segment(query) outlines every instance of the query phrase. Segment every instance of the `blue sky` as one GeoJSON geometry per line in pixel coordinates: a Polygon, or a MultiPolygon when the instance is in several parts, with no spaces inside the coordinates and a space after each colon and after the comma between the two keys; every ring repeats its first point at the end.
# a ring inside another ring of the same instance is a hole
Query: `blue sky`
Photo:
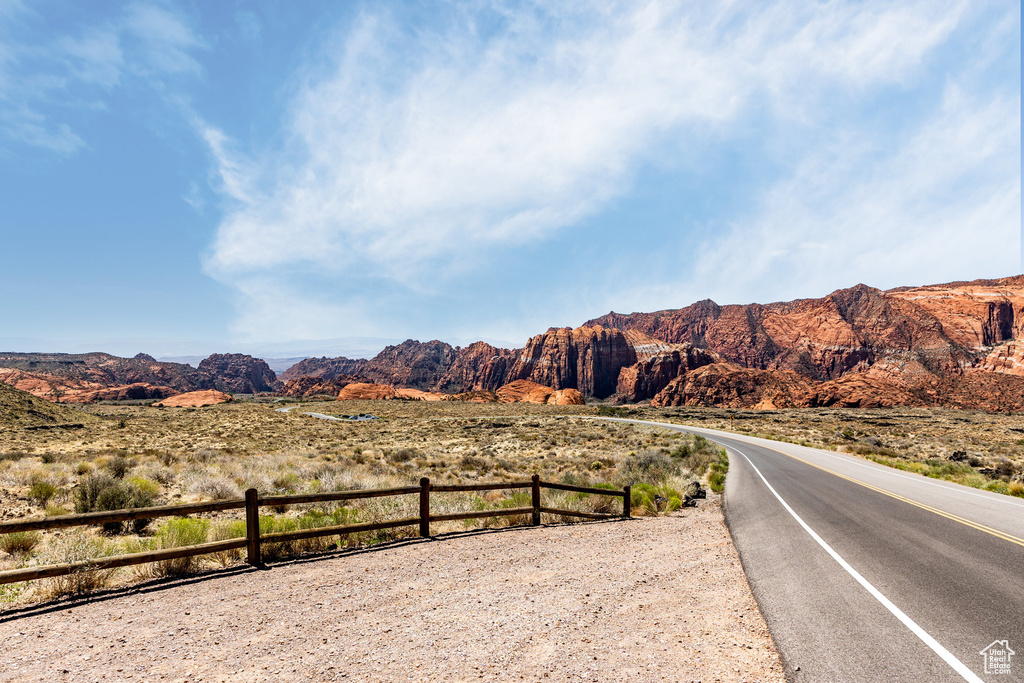
{"type": "Polygon", "coordinates": [[[671,309],[705,298],[731,304],[817,296],[861,282],[883,288],[1021,273],[1020,2],[565,2],[74,2],[0,0],[0,346],[10,350],[146,352],[161,355],[240,351],[281,355],[344,351],[346,339],[388,339],[505,340],[516,345],[551,326],[575,325],[606,312],[671,309]]]}

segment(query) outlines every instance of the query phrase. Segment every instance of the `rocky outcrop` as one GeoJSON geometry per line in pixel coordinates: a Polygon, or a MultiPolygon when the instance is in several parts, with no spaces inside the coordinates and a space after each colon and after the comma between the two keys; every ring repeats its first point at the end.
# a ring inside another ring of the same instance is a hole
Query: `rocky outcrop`
{"type": "Polygon", "coordinates": [[[976,373],[995,373],[1013,375],[1024,377],[1024,338],[1022,340],[997,346],[988,353],[976,359],[969,371],[976,373]]]}
{"type": "Polygon", "coordinates": [[[578,391],[571,388],[558,390],[527,380],[516,380],[501,387],[495,392],[499,402],[506,403],[521,402],[539,404],[568,405],[581,405],[585,403],[583,395],[578,391]]]}
{"type": "Polygon", "coordinates": [[[287,381],[279,391],[280,395],[296,398],[308,398],[314,396],[329,396],[334,397],[347,385],[356,382],[366,382],[366,378],[343,375],[329,379],[312,376],[301,376],[287,381]]]}
{"type": "MultiPolygon", "coordinates": [[[[137,394],[139,389],[124,389],[137,385],[168,388],[176,392],[187,392],[203,389],[214,389],[239,393],[254,393],[273,390],[277,387],[273,372],[264,361],[240,354],[215,354],[201,362],[198,369],[186,364],[155,361],[151,355],[141,353],[132,358],[122,358],[103,353],[75,354],[33,353],[0,353],[0,382],[15,383],[36,395],[57,402],[84,402],[86,393],[108,389],[137,394]]],[[[110,400],[102,397],[91,400],[110,400]]],[[[160,398],[152,395],[144,398],[160,398]]]]}
{"type": "Polygon", "coordinates": [[[176,389],[164,386],[155,386],[144,383],[135,383],[130,385],[110,387],[75,394],[65,397],[62,402],[67,403],[92,403],[98,401],[115,401],[138,400],[161,399],[170,397],[180,394],[176,389]]]}
{"type": "Polygon", "coordinates": [[[446,400],[449,395],[437,392],[425,392],[417,389],[407,388],[399,388],[395,390],[396,392],[396,398],[410,400],[435,401],[439,401],[446,400]]]}
{"type": "Polygon", "coordinates": [[[264,360],[243,354],[213,354],[199,363],[198,371],[200,384],[203,388],[232,393],[249,394],[274,391],[279,385],[275,373],[264,360]]]}
{"type": "Polygon", "coordinates": [[[498,348],[484,342],[476,342],[464,348],[456,347],[453,361],[443,372],[436,383],[435,390],[444,392],[493,391],[505,384],[510,368],[513,364],[517,354],[514,350],[498,348]]]}
{"type": "MultiPolygon", "coordinates": [[[[1005,409],[1019,401],[1012,393],[1001,398],[984,393],[968,398],[961,387],[981,382],[962,380],[988,373],[1015,374],[1020,362],[1008,343],[1019,338],[1024,328],[1024,275],[1007,278],[882,291],[862,285],[837,291],[825,297],[769,304],[721,306],[706,300],[683,309],[625,315],[612,313],[587,323],[618,327],[671,342],[692,344],[747,370],[790,371],[819,384],[812,394],[780,392],[793,405],[1001,405],[1005,409]]],[[[730,390],[719,369],[691,377],[684,371],[657,401],[661,403],[691,402],[758,403],[750,383],[765,382],[777,387],[793,384],[782,375],[738,373],[730,390]],[[691,384],[701,378],[705,385],[691,384]]],[[[627,369],[619,376],[619,394],[636,401],[647,391],[642,379],[649,376],[655,388],[671,370],[652,367],[635,377],[627,369]]],[[[984,384],[1005,386],[1009,380],[989,379],[984,384]]]]}
{"type": "Polygon", "coordinates": [[[619,369],[637,363],[637,354],[622,331],[598,326],[587,326],[574,329],[563,328],[554,329],[530,339],[510,369],[508,376],[509,381],[525,379],[556,389],[573,388],[587,395],[604,398],[616,392],[619,369]]]}
{"type": "Polygon", "coordinates": [[[395,388],[391,386],[371,383],[352,383],[345,386],[338,394],[337,400],[383,400],[396,398],[397,394],[395,388]]]}
{"type": "Polygon", "coordinates": [[[0,353],[0,368],[7,370],[18,370],[39,377],[56,390],[56,399],[40,394],[36,394],[51,400],[58,400],[62,389],[72,390],[83,389],[88,386],[89,390],[143,383],[155,386],[167,386],[179,391],[190,391],[199,388],[198,370],[188,365],[153,361],[151,356],[142,353],[134,358],[122,358],[103,353],[75,354],[45,353],[0,353]]]}
{"type": "Polygon", "coordinates": [[[771,409],[809,405],[813,394],[814,382],[792,371],[774,371],[746,368],[730,363],[714,363],[683,374],[674,379],[650,401],[653,406],[709,406],[771,409]]]}
{"type": "Polygon", "coordinates": [[[197,407],[218,404],[228,402],[232,400],[231,396],[223,392],[215,390],[201,390],[197,391],[182,393],[165,399],[153,405],[161,407],[197,407]]]}
{"type": "Polygon", "coordinates": [[[367,359],[350,359],[343,357],[331,358],[322,357],[318,358],[307,358],[291,366],[280,375],[279,379],[286,383],[301,377],[312,377],[324,379],[332,379],[343,376],[362,376],[361,372],[367,363],[367,359]]]}

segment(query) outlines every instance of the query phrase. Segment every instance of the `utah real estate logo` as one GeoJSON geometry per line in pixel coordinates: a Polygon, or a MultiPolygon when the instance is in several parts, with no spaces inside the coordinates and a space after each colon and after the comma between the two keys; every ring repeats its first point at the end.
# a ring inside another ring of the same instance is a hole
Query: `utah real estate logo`
{"type": "Polygon", "coordinates": [[[1009,647],[1008,640],[996,640],[979,652],[984,658],[984,674],[1009,674],[1011,669],[1011,659],[1015,652],[1009,647]]]}

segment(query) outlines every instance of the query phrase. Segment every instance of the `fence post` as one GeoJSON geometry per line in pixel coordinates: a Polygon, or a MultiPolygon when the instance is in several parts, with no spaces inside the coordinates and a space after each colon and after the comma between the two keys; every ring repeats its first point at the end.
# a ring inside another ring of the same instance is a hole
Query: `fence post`
{"type": "Polygon", "coordinates": [[[430,506],[429,501],[430,481],[428,477],[423,477],[420,481],[420,536],[423,538],[430,538],[430,532],[429,527],[430,521],[430,506]]]}
{"type": "Polygon", "coordinates": [[[532,516],[532,525],[536,526],[540,525],[541,520],[540,511],[541,504],[540,491],[540,479],[539,474],[534,474],[532,477],[532,505],[533,509],[532,516]]]}
{"type": "Polygon", "coordinates": [[[252,566],[262,566],[259,520],[258,492],[254,487],[245,491],[246,513],[247,563],[252,566]]]}
{"type": "Polygon", "coordinates": [[[622,518],[630,518],[631,510],[631,486],[628,485],[623,488],[623,509],[622,518]]]}

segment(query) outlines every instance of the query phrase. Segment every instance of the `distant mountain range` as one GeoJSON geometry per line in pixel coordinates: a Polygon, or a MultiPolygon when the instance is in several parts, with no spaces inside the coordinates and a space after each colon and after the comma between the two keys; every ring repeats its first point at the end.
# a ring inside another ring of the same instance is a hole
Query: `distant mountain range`
{"type": "Polygon", "coordinates": [[[591,398],[662,405],[708,405],[739,407],[940,405],[995,410],[1024,409],[1024,275],[999,279],[880,290],[862,285],[836,291],[822,298],[777,303],[721,306],[707,299],[684,308],[648,313],[608,314],[576,328],[553,328],[528,340],[522,349],[505,349],[481,341],[460,348],[440,341],[409,341],[389,346],[372,358],[304,358],[277,375],[264,360],[241,354],[214,354],[194,366],[158,361],[144,354],[128,359],[102,354],[0,354],[0,380],[45,398],[67,402],[125,398],[157,398],[186,390],[215,389],[232,393],[276,392],[296,396],[337,392],[350,382],[366,382],[446,394],[493,392],[515,380],[529,380],[557,390],[576,389],[591,398]]]}

